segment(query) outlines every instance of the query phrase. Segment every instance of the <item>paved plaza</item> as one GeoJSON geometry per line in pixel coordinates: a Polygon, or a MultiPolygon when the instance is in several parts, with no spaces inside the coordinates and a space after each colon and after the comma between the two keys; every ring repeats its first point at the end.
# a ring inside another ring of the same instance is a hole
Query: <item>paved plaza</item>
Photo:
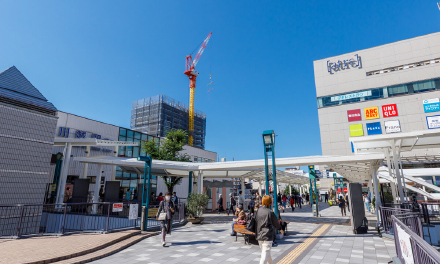
{"type": "MultiPolygon", "coordinates": [[[[288,235],[278,241],[278,245],[271,250],[274,263],[299,263],[303,264],[332,263],[388,263],[395,254],[394,241],[379,238],[376,231],[372,230],[367,234],[359,235],[354,235],[348,223],[348,217],[341,217],[339,208],[335,206],[330,207],[321,205],[321,212],[322,218],[316,218],[310,221],[311,217],[310,205],[294,212],[287,211],[281,216],[288,221],[297,221],[304,220],[304,222],[291,222],[288,227],[288,235]]],[[[206,224],[198,225],[189,224],[174,229],[171,236],[167,236],[167,246],[162,248],[160,235],[148,238],[118,253],[92,263],[201,263],[258,263],[261,251],[256,244],[244,245],[244,238],[238,236],[238,242],[234,236],[230,236],[231,226],[223,216],[208,215],[206,224]]]]}

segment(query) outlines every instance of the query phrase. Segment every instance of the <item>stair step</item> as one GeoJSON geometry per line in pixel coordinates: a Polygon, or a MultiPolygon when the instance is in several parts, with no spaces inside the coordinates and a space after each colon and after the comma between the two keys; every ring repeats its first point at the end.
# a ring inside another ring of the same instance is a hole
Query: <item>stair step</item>
{"type": "Polygon", "coordinates": [[[118,252],[129,247],[134,244],[144,239],[159,234],[156,232],[152,232],[154,233],[148,232],[150,233],[144,233],[135,235],[130,237],[126,239],[113,244],[96,251],[87,254],[56,262],[52,263],[61,264],[69,264],[86,263],[103,258],[118,252]]]}

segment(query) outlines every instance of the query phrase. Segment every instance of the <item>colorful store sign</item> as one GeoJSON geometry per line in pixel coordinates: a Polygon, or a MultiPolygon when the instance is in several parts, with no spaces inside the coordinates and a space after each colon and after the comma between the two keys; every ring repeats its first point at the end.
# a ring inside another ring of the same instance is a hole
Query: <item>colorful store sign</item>
{"type": "Polygon", "coordinates": [[[401,132],[400,120],[394,120],[392,121],[386,121],[384,122],[385,130],[387,134],[392,133],[396,133],[401,132]]]}
{"type": "Polygon", "coordinates": [[[382,134],[381,126],[380,122],[376,122],[374,123],[367,123],[366,126],[367,130],[367,134],[370,135],[382,134]]]}
{"type": "Polygon", "coordinates": [[[398,116],[397,108],[396,104],[392,104],[388,105],[383,105],[382,108],[383,117],[389,117],[398,116]]]}
{"type": "Polygon", "coordinates": [[[439,98],[433,98],[435,99],[431,99],[423,100],[424,113],[425,112],[426,113],[440,111],[440,102],[439,98]]]}
{"type": "Polygon", "coordinates": [[[379,114],[378,107],[372,107],[368,108],[364,108],[365,118],[365,119],[369,120],[367,119],[374,119],[379,118],[379,114]]]}
{"type": "Polygon", "coordinates": [[[353,125],[349,125],[350,129],[350,136],[352,137],[361,136],[365,135],[363,133],[363,128],[362,124],[357,124],[353,125]]]}
{"type": "Polygon", "coordinates": [[[435,129],[440,128],[440,116],[428,116],[426,117],[428,129],[435,129]]]}
{"type": "Polygon", "coordinates": [[[361,113],[360,109],[357,109],[353,110],[348,110],[347,112],[348,120],[349,122],[356,121],[360,121],[362,120],[361,113]]]}

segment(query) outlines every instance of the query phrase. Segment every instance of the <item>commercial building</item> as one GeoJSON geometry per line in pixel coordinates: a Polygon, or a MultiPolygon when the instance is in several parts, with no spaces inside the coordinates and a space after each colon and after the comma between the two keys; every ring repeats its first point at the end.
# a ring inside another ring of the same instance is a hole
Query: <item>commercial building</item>
{"type": "MultiPolygon", "coordinates": [[[[132,104],[131,119],[130,128],[150,135],[154,135],[160,137],[165,137],[167,132],[172,129],[181,129],[188,132],[189,124],[189,109],[187,105],[164,95],[155,96],[135,101],[132,104]]],[[[194,126],[194,134],[193,132],[194,141],[193,146],[198,148],[205,149],[206,124],[206,114],[195,109],[194,126]]]]}
{"type": "Polygon", "coordinates": [[[17,204],[29,204],[42,203],[44,196],[47,180],[49,176],[52,146],[54,141],[53,132],[56,126],[57,120],[55,115],[57,110],[27,79],[16,67],[13,66],[0,73],[0,189],[0,204],[4,205],[17,204]]]}
{"type": "MultiPolygon", "coordinates": [[[[58,118],[56,126],[52,131],[51,137],[59,141],[74,139],[99,139],[131,143],[140,143],[144,141],[154,141],[160,144],[161,138],[125,128],[116,126],[68,113],[59,111],[55,113],[58,118]]],[[[74,160],[74,157],[99,156],[137,157],[145,154],[140,146],[133,144],[132,145],[112,147],[92,146],[72,146],[69,159],[65,190],[69,187],[71,192],[75,193],[75,181],[79,179],[89,179],[88,198],[89,202],[94,193],[94,188],[99,170],[98,165],[94,164],[81,163],[74,160]]],[[[101,173],[101,184],[105,185],[106,181],[120,181],[120,186],[126,191],[129,189],[136,189],[142,175],[127,172],[122,168],[117,166],[103,165],[101,173]]],[[[189,146],[184,146],[182,153],[189,155],[192,162],[214,162],[217,158],[217,153],[189,146]]],[[[65,153],[65,146],[54,146],[52,150],[51,176],[48,181],[45,181],[48,185],[46,193],[46,198],[50,198],[50,190],[49,185],[53,184],[53,178],[55,173],[56,163],[56,153],[65,153]]],[[[153,174],[151,183],[152,191],[157,193],[164,192],[166,188],[162,180],[158,180],[153,174]]],[[[186,197],[188,192],[188,180],[184,179],[175,189],[179,192],[179,196],[186,197]]]]}
{"type": "MultiPolygon", "coordinates": [[[[440,128],[440,33],[431,34],[336,56],[314,61],[314,68],[322,151],[322,155],[352,155],[352,146],[348,138],[352,137],[407,132],[440,128]]],[[[420,149],[401,153],[402,159],[406,167],[419,167],[440,166],[434,161],[430,162],[429,158],[439,154],[439,149],[420,149]],[[423,156],[426,161],[417,165],[411,163],[410,158],[415,156],[423,156]]]]}

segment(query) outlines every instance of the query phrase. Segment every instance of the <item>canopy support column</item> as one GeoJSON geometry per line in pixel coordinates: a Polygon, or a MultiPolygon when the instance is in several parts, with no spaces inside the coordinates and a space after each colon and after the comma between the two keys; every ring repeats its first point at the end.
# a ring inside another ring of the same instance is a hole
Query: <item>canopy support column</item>
{"type": "MultiPolygon", "coordinates": [[[[81,179],[85,179],[87,178],[88,164],[89,163],[84,163],[83,172],[81,176],[81,179]]],[[[89,157],[90,155],[90,146],[87,146],[86,149],[86,157],[89,157]]]]}
{"type": "Polygon", "coordinates": [[[390,183],[392,192],[393,200],[394,203],[397,203],[397,199],[396,188],[394,181],[394,178],[391,169],[390,158],[388,149],[385,149],[385,153],[387,165],[388,170],[390,177],[390,183]]]}
{"type": "Polygon", "coordinates": [[[292,191],[290,183],[289,186],[290,195],[292,195],[292,191]]]}
{"type": "Polygon", "coordinates": [[[95,182],[93,198],[93,203],[96,203],[94,204],[93,205],[93,214],[96,214],[97,212],[97,206],[99,205],[95,204],[99,202],[99,192],[101,179],[103,164],[101,163],[99,164],[98,165],[98,173],[96,177],[96,182],[95,182]]]}
{"type": "Polygon", "coordinates": [[[372,175],[374,187],[375,201],[376,214],[377,218],[376,228],[379,228],[380,224],[380,220],[379,211],[380,206],[382,206],[381,201],[379,190],[379,182],[377,172],[377,167],[375,166],[371,166],[372,171],[372,175]]]}
{"type": "Polygon", "coordinates": [[[192,180],[193,173],[191,170],[189,173],[188,188],[188,197],[189,199],[191,192],[192,194],[193,179],[192,180]]]}
{"type": "Polygon", "coordinates": [[[198,193],[201,194],[203,193],[203,179],[202,170],[199,170],[198,177],[198,193]]]}
{"type": "Polygon", "coordinates": [[[258,192],[259,190],[259,195],[262,196],[262,181],[263,180],[259,179],[259,187],[258,192]]]}
{"type": "MultiPolygon", "coordinates": [[[[116,177],[116,165],[112,166],[112,168],[111,181],[115,181],[116,177]]],[[[114,157],[117,157],[118,155],[118,146],[115,146],[114,149],[114,157]]]]}
{"type": "Polygon", "coordinates": [[[404,203],[405,201],[405,196],[403,190],[399,168],[398,164],[398,160],[395,145],[395,140],[392,140],[391,144],[392,148],[393,158],[394,165],[394,169],[397,180],[399,195],[400,199],[400,203],[404,203]]]}
{"type": "Polygon", "coordinates": [[[60,181],[59,188],[57,194],[58,194],[57,199],[57,203],[63,203],[66,183],[69,166],[71,158],[71,152],[72,146],[70,143],[66,143],[64,161],[64,163],[62,167],[62,173],[60,181]]]}
{"type": "Polygon", "coordinates": [[[246,194],[245,190],[245,186],[244,179],[242,176],[241,181],[241,189],[243,197],[244,199],[245,197],[245,192],[246,194]]]}

